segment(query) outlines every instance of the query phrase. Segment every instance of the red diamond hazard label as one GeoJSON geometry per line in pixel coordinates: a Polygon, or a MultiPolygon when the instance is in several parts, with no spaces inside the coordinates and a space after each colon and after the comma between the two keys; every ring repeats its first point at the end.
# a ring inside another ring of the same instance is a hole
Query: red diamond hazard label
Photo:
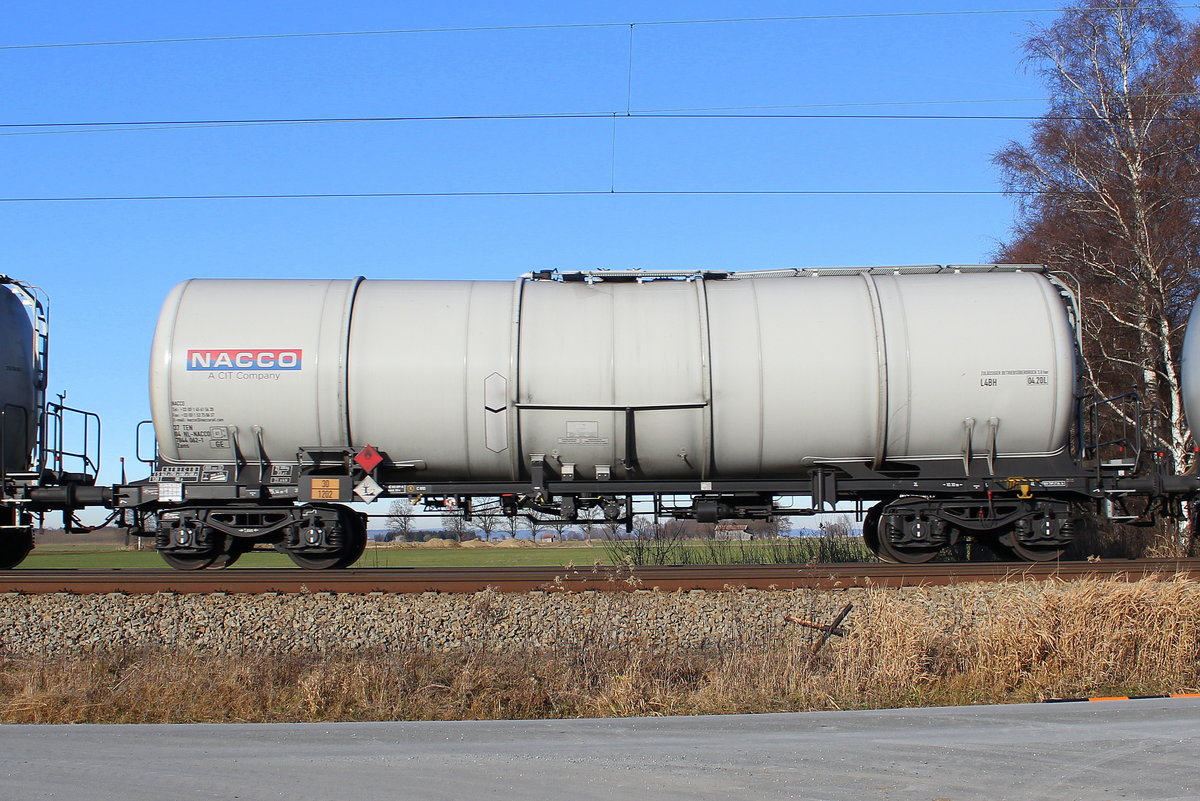
{"type": "Polygon", "coordinates": [[[375,469],[383,460],[377,449],[370,445],[366,445],[353,459],[356,463],[369,473],[375,469]]]}

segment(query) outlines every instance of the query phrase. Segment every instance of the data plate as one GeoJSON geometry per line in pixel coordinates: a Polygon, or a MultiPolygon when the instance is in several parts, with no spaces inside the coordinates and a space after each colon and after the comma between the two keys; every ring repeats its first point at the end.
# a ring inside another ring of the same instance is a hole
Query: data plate
{"type": "Polygon", "coordinates": [[[158,484],[158,498],[160,502],[182,502],[184,499],[184,491],[182,482],[172,481],[162,481],[160,480],[158,484]]]}

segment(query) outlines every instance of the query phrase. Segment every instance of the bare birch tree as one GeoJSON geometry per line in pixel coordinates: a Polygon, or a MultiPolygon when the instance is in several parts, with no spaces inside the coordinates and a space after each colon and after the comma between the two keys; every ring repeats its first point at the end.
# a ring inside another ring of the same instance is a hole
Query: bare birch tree
{"type": "Polygon", "coordinates": [[[478,538],[483,541],[490,541],[493,532],[502,528],[505,517],[502,512],[498,499],[482,498],[477,498],[472,505],[471,524],[479,532],[478,538]]]}
{"type": "Polygon", "coordinates": [[[387,520],[388,530],[388,535],[403,542],[409,541],[414,527],[415,512],[413,503],[407,498],[402,498],[393,501],[390,507],[387,520]]]}
{"type": "Polygon", "coordinates": [[[511,539],[516,539],[518,534],[525,522],[523,516],[503,514],[500,516],[497,530],[503,532],[511,539]]]}
{"type": "Polygon", "coordinates": [[[1137,387],[1146,409],[1147,447],[1166,454],[1175,469],[1189,469],[1193,463],[1192,440],[1184,415],[1180,385],[1180,347],[1190,305],[1200,284],[1200,96],[1200,28],[1185,22],[1161,0],[1084,0],[1068,10],[1049,28],[1036,29],[1025,44],[1026,54],[1050,88],[1050,109],[1034,124],[1029,144],[1011,143],[995,157],[1009,192],[1019,199],[1018,217],[1013,239],[997,254],[1004,261],[1039,262],[1074,274],[1080,280],[1087,389],[1103,398],[1137,387]]]}
{"type": "Polygon", "coordinates": [[[468,533],[474,536],[471,530],[471,525],[465,518],[462,513],[456,512],[450,512],[442,516],[443,526],[443,533],[448,535],[454,540],[459,542],[463,541],[468,533]]]}

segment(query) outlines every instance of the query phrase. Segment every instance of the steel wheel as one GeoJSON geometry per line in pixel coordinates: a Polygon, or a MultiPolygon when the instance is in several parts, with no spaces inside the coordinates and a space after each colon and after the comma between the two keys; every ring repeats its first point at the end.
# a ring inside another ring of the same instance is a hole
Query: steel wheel
{"type": "Polygon", "coordinates": [[[167,564],[175,569],[189,571],[209,568],[220,569],[229,566],[243,553],[251,547],[251,543],[210,529],[209,533],[211,546],[203,551],[195,552],[183,552],[167,550],[159,550],[160,555],[167,564]]]}
{"type": "Polygon", "coordinates": [[[892,525],[884,515],[888,508],[903,504],[903,500],[880,504],[872,508],[864,522],[864,540],[877,556],[885,562],[900,564],[921,564],[931,561],[941,549],[941,545],[933,546],[923,543],[914,546],[903,542],[903,531],[892,525]],[[872,531],[869,538],[867,532],[869,527],[872,531]],[[874,526],[868,526],[873,517],[874,526]]]}
{"type": "Polygon", "coordinates": [[[284,543],[274,543],[275,550],[286,555],[298,567],[311,570],[318,570],[331,569],[339,566],[339,563],[344,556],[340,553],[321,553],[307,554],[290,550],[286,548],[284,543]]]}
{"type": "Polygon", "coordinates": [[[883,561],[898,564],[922,564],[931,561],[941,549],[937,548],[929,548],[919,549],[900,546],[893,542],[885,532],[881,531],[878,543],[880,548],[876,553],[883,561]]]}
{"type": "Polygon", "coordinates": [[[214,563],[220,553],[216,552],[195,554],[170,553],[165,551],[158,551],[161,557],[167,565],[177,570],[190,571],[205,569],[214,563]]]}
{"type": "Polygon", "coordinates": [[[301,551],[288,550],[280,543],[275,545],[276,549],[286,553],[293,563],[300,568],[312,570],[338,569],[348,567],[360,558],[365,549],[367,538],[366,526],[359,515],[347,509],[337,509],[338,524],[343,528],[344,534],[343,546],[337,552],[307,554],[301,551]]]}
{"type": "Polygon", "coordinates": [[[252,549],[253,545],[251,541],[231,536],[226,538],[226,543],[221,552],[217,554],[212,563],[208,565],[209,569],[223,569],[230,566],[235,562],[245,553],[252,549]]]}
{"type": "Polygon", "coordinates": [[[362,556],[365,550],[368,537],[366,523],[359,514],[347,510],[344,516],[343,521],[349,532],[347,548],[345,553],[337,566],[341,568],[350,567],[362,556]]]}
{"type": "Polygon", "coordinates": [[[1012,548],[1002,543],[999,537],[992,536],[981,540],[992,553],[1002,561],[1021,561],[1020,557],[1016,554],[1012,548]]]}
{"type": "Polygon", "coordinates": [[[879,523],[883,508],[887,502],[880,502],[868,510],[863,522],[862,535],[864,543],[869,550],[874,554],[878,556],[880,551],[879,544],[879,523]]]}
{"type": "Polygon", "coordinates": [[[317,554],[309,555],[292,552],[287,552],[288,556],[297,567],[310,570],[323,570],[336,568],[340,566],[341,557],[336,554],[317,554]]]}
{"type": "Polygon", "coordinates": [[[0,569],[11,569],[16,567],[28,556],[34,545],[34,535],[31,527],[22,527],[14,532],[4,535],[0,540],[0,569]]]}
{"type": "MultiPolygon", "coordinates": [[[[1033,562],[1047,562],[1059,559],[1068,548],[1064,545],[1029,545],[1021,543],[1011,532],[1000,537],[998,544],[1011,558],[1018,561],[1033,562]]],[[[992,550],[997,550],[994,546],[992,550]]]]}

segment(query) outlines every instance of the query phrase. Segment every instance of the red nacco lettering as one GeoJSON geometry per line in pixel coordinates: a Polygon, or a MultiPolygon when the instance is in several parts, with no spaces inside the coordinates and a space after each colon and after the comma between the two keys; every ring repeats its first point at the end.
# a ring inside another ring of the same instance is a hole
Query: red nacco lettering
{"type": "Polygon", "coordinates": [[[302,370],[302,349],[195,349],[187,351],[186,369],[190,371],[248,370],[302,370]]]}

